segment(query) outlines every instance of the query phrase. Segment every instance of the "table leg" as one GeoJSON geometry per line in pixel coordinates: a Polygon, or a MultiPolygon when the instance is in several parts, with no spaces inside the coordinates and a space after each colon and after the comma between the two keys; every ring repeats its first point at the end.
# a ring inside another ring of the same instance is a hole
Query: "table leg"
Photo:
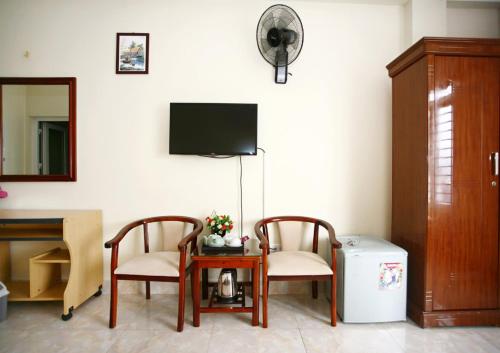
{"type": "Polygon", "coordinates": [[[242,292],[242,307],[246,307],[246,290],[245,286],[246,287],[244,282],[242,282],[242,288],[241,286],[242,292]]]}
{"type": "Polygon", "coordinates": [[[259,271],[260,264],[258,260],[254,264],[252,274],[252,299],[253,297],[252,304],[253,308],[252,315],[252,325],[254,326],[258,326],[259,324],[259,284],[260,280],[259,271]]]}
{"type": "MultiPolygon", "coordinates": [[[[253,267],[250,271],[250,282],[253,286],[253,267]]],[[[254,300],[253,296],[253,288],[250,294],[250,295],[253,301],[253,298],[254,300]]]]}
{"type": "Polygon", "coordinates": [[[193,295],[193,326],[198,327],[200,326],[200,271],[198,261],[193,262],[193,270],[192,274],[193,278],[194,286],[192,289],[193,295]]]}
{"type": "Polygon", "coordinates": [[[202,271],[202,298],[204,299],[208,299],[208,268],[203,268],[202,271]]]}

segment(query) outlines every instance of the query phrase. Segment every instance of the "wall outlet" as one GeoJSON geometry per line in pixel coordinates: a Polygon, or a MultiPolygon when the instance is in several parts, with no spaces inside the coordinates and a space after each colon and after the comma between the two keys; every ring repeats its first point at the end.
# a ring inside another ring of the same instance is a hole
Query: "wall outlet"
{"type": "Polygon", "coordinates": [[[271,254],[273,252],[281,251],[281,244],[270,244],[270,250],[271,254]]]}

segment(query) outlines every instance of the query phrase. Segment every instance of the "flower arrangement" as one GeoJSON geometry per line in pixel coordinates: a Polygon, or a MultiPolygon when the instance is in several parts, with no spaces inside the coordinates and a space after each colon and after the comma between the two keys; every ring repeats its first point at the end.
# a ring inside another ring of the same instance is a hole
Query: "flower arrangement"
{"type": "Polygon", "coordinates": [[[211,234],[217,234],[223,236],[228,233],[233,229],[233,221],[231,220],[229,215],[218,215],[214,213],[212,216],[206,217],[207,225],[208,229],[210,230],[211,234]]]}

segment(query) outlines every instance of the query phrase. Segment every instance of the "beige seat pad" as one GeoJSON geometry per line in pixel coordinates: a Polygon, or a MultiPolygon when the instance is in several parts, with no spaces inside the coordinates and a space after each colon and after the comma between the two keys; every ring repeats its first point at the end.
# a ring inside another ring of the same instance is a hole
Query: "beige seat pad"
{"type": "Polygon", "coordinates": [[[313,275],[332,275],[333,273],[331,268],[325,260],[317,254],[305,251],[279,251],[268,255],[268,276],[290,276],[313,275]]]}
{"type": "Polygon", "coordinates": [[[141,275],[152,276],[160,276],[179,277],[179,263],[180,253],[176,251],[162,251],[158,252],[146,253],[135,257],[119,265],[115,270],[115,274],[141,275]]]}

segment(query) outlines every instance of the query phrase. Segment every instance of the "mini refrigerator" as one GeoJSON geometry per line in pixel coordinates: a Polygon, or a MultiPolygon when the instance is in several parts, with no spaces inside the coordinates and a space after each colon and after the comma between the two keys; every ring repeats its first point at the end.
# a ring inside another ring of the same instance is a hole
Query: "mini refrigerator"
{"type": "MultiPolygon", "coordinates": [[[[344,323],[367,323],[401,321],[406,320],[407,265],[407,251],[385,240],[363,235],[340,236],[336,239],[342,243],[342,248],[337,250],[337,312],[344,323]]],[[[330,289],[328,283],[327,296],[330,297],[330,289]]]]}

